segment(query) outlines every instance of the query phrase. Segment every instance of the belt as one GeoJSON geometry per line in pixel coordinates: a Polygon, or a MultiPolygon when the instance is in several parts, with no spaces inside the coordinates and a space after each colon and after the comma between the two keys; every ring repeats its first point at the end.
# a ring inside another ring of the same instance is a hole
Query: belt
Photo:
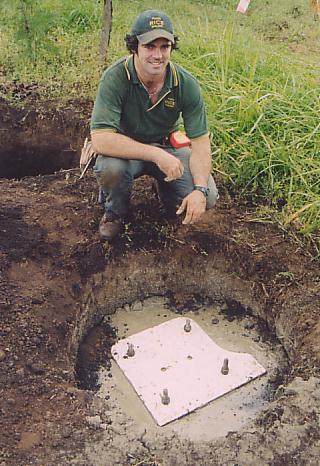
{"type": "Polygon", "coordinates": [[[171,145],[170,142],[170,137],[168,136],[164,136],[164,137],[158,140],[152,142],[151,144],[170,145],[171,145]]]}

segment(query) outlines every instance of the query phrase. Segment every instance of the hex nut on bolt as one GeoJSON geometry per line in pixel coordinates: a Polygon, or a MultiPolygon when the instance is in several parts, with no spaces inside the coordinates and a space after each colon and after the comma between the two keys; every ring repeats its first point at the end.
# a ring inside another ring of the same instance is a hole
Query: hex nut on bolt
{"type": "Polygon", "coordinates": [[[128,357],[133,357],[135,354],[135,352],[133,344],[129,343],[128,342],[128,346],[127,353],[126,353],[128,357]]]}
{"type": "Polygon", "coordinates": [[[170,397],[168,395],[168,389],[163,389],[163,393],[161,394],[160,395],[162,403],[162,404],[167,405],[170,403],[170,397]]]}
{"type": "Polygon", "coordinates": [[[221,367],[221,372],[223,375],[227,375],[229,372],[229,367],[228,362],[229,364],[228,358],[225,358],[223,362],[222,369],[221,367]]]}
{"type": "Polygon", "coordinates": [[[191,324],[189,319],[187,319],[185,324],[184,327],[184,331],[188,333],[191,331],[191,324]]]}

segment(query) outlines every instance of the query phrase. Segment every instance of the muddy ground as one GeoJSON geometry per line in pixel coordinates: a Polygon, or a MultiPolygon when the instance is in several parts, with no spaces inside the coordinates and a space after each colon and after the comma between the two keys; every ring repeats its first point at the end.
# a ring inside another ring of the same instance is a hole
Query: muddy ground
{"type": "Polygon", "coordinates": [[[39,111],[35,90],[10,86],[11,95],[24,104],[19,110],[0,100],[0,271],[0,337],[0,398],[1,402],[0,465],[103,465],[108,466],[134,464],[185,465],[318,465],[320,450],[319,416],[320,412],[320,328],[319,317],[320,287],[319,264],[290,234],[269,221],[260,221],[250,203],[236,201],[220,186],[222,196],[216,208],[206,213],[201,223],[190,228],[182,225],[180,220],[167,219],[152,188],[152,179],[146,178],[137,181],[132,198],[132,215],[128,220],[124,234],[115,242],[105,245],[98,240],[97,228],[102,212],[97,202],[97,187],[91,172],[80,182],[77,166],[81,141],[86,134],[91,105],[87,102],[71,102],[61,108],[53,104],[39,111]],[[273,380],[269,407],[253,422],[241,431],[233,432],[216,442],[195,444],[172,437],[161,441],[147,432],[134,435],[108,418],[108,402],[95,397],[95,369],[109,354],[117,335],[110,326],[101,323],[103,317],[126,305],[131,305],[153,296],[165,296],[171,308],[179,314],[209,302],[223,304],[228,319],[252,315],[260,323],[261,335],[275,345],[281,344],[288,358],[287,370],[280,368],[273,380]],[[92,417],[98,415],[103,421],[102,425],[93,425],[92,417]]]}

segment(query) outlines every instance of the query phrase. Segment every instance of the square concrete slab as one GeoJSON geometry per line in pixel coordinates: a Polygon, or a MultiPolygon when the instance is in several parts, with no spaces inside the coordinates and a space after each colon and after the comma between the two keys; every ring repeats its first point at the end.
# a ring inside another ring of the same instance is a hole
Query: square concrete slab
{"type": "Polygon", "coordinates": [[[126,376],[145,405],[160,427],[193,411],[198,408],[267,372],[250,354],[227,351],[218,346],[201,328],[196,322],[191,319],[179,317],[133,335],[116,343],[111,349],[113,357],[126,376]]]}

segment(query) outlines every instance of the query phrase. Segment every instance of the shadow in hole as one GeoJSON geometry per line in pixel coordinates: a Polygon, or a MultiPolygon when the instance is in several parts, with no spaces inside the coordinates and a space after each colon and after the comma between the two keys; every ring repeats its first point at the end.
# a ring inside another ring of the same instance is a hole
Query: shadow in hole
{"type": "Polygon", "coordinates": [[[62,169],[67,169],[77,167],[79,158],[75,150],[51,144],[33,145],[27,146],[18,143],[14,148],[10,148],[0,155],[0,178],[11,179],[21,179],[28,176],[48,175],[56,172],[62,169]]]}

